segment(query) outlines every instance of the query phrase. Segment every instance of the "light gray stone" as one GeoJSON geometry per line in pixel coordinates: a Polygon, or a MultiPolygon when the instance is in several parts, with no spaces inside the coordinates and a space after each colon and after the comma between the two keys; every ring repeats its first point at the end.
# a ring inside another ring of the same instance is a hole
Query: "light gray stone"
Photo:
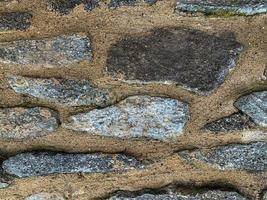
{"type": "Polygon", "coordinates": [[[260,92],[255,92],[246,96],[244,96],[240,98],[236,101],[234,105],[240,110],[242,111],[252,118],[253,121],[260,126],[265,127],[267,127],[267,91],[262,91],[260,92]]]}
{"type": "Polygon", "coordinates": [[[94,84],[87,80],[81,80],[59,79],[55,79],[53,78],[49,79],[31,78],[16,76],[9,75],[8,80],[10,85],[15,92],[22,94],[27,95],[62,106],[99,106],[101,107],[106,106],[115,102],[115,96],[110,90],[106,89],[97,88],[94,84]]]}
{"type": "Polygon", "coordinates": [[[262,199],[263,200],[267,200],[267,192],[266,190],[263,194],[262,199]]]}
{"type": "Polygon", "coordinates": [[[8,183],[4,182],[0,182],[0,189],[6,188],[10,185],[8,183]]]}
{"type": "Polygon", "coordinates": [[[24,199],[27,200],[66,200],[66,198],[65,198],[61,195],[57,193],[48,193],[42,192],[44,193],[40,193],[32,195],[24,199]]]}
{"type": "Polygon", "coordinates": [[[122,171],[134,169],[142,169],[143,165],[133,157],[121,154],[103,154],[99,153],[85,154],[67,154],[61,153],[41,152],[36,153],[24,153],[11,157],[3,162],[2,167],[4,171],[8,174],[13,175],[19,177],[25,177],[40,176],[52,174],[57,173],[102,173],[118,171],[122,171]]]}
{"type": "Polygon", "coordinates": [[[54,131],[58,126],[58,116],[56,112],[50,109],[38,107],[30,108],[17,107],[15,108],[0,108],[0,138],[5,139],[16,139],[33,138],[43,136],[48,134],[54,131]]]}
{"type": "Polygon", "coordinates": [[[72,64],[77,63],[84,60],[92,60],[92,52],[90,39],[86,36],[76,35],[70,35],[68,36],[60,36],[52,38],[45,39],[31,40],[23,40],[8,42],[4,42],[0,43],[0,62],[8,64],[30,65],[53,66],[63,66],[72,64]]]}
{"type": "Polygon", "coordinates": [[[152,139],[165,140],[177,137],[183,133],[186,124],[189,118],[189,109],[187,104],[174,99],[157,97],[143,96],[132,96],[122,101],[115,105],[102,109],[96,109],[88,112],[75,115],[70,117],[67,122],[62,125],[65,128],[76,131],[82,131],[94,135],[106,136],[118,138],[137,138],[146,137],[152,139]]]}
{"type": "Polygon", "coordinates": [[[192,161],[197,160],[202,161],[214,167],[224,170],[233,169],[237,170],[258,171],[263,171],[267,169],[267,143],[263,142],[255,142],[257,143],[245,144],[235,144],[224,146],[219,147],[208,150],[196,150],[191,152],[187,150],[178,153],[179,157],[185,160],[192,161]]]}

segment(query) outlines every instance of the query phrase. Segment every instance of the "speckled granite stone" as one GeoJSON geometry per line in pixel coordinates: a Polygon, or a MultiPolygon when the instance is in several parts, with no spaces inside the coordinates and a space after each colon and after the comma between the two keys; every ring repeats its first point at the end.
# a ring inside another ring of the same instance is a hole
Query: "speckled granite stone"
{"type": "Polygon", "coordinates": [[[152,139],[165,140],[170,139],[182,134],[184,131],[185,125],[189,118],[189,109],[187,104],[174,99],[157,97],[143,96],[132,96],[115,105],[102,109],[97,109],[76,115],[70,117],[67,123],[61,124],[65,128],[77,131],[83,131],[93,135],[107,136],[111,137],[128,139],[131,138],[139,138],[146,137],[152,139]]]}
{"type": "Polygon", "coordinates": [[[62,195],[55,193],[38,193],[40,194],[35,194],[30,196],[24,199],[27,200],[65,200],[67,199],[62,196],[62,195]]]}
{"type": "Polygon", "coordinates": [[[208,130],[215,133],[223,132],[227,132],[236,131],[247,129],[254,127],[254,124],[248,116],[241,114],[243,113],[238,112],[231,115],[217,120],[207,124],[204,127],[205,130],[208,130]]]}
{"type": "Polygon", "coordinates": [[[108,8],[116,8],[122,6],[133,6],[143,3],[147,3],[148,5],[152,5],[156,3],[158,1],[156,0],[111,0],[108,6],[110,7],[108,8]]]}
{"type": "Polygon", "coordinates": [[[207,1],[203,0],[177,0],[177,4],[176,8],[178,11],[193,12],[201,12],[209,14],[211,13],[218,14],[222,13],[221,14],[225,13],[229,15],[229,14],[242,15],[252,15],[262,13],[266,13],[267,11],[267,1],[265,0],[211,0],[207,1]]]}
{"type": "Polygon", "coordinates": [[[80,173],[78,172],[87,173],[102,173],[135,169],[139,169],[143,168],[143,165],[133,157],[120,154],[103,154],[99,153],[85,154],[67,154],[59,153],[40,152],[36,153],[24,153],[11,157],[3,162],[2,167],[4,171],[8,174],[13,175],[19,177],[25,177],[40,176],[52,174],[57,173],[80,173]]]}
{"type": "Polygon", "coordinates": [[[84,60],[92,60],[92,54],[91,43],[89,38],[85,36],[75,35],[71,35],[69,36],[60,36],[52,38],[45,39],[31,40],[21,40],[17,41],[7,42],[0,43],[0,62],[8,64],[33,65],[38,65],[59,66],[63,65],[63,66],[72,64],[77,63],[84,60]]]}
{"type": "Polygon", "coordinates": [[[56,112],[52,110],[45,108],[38,107],[30,108],[17,107],[15,108],[0,108],[0,138],[5,139],[16,139],[33,138],[43,136],[48,134],[54,131],[58,126],[58,116],[56,112]]]}
{"type": "Polygon", "coordinates": [[[82,80],[60,79],[50,79],[30,78],[18,76],[8,75],[7,77],[10,85],[15,92],[22,94],[27,95],[38,98],[38,99],[51,102],[61,106],[105,106],[111,104],[115,101],[115,96],[110,89],[105,89],[97,88],[94,84],[87,80],[82,80]]]}
{"type": "Polygon", "coordinates": [[[261,142],[255,142],[257,143],[246,144],[240,145],[242,144],[236,144],[214,148],[209,150],[196,150],[191,152],[187,150],[186,151],[178,152],[178,154],[182,159],[190,161],[197,160],[202,161],[212,166],[223,170],[232,169],[240,170],[257,171],[263,171],[267,169],[267,143],[261,142]]]}
{"type": "Polygon", "coordinates": [[[236,39],[233,33],[221,33],[217,35],[183,27],[167,28],[153,29],[149,35],[136,37],[136,36],[128,37],[124,38],[111,46],[108,52],[106,68],[109,75],[119,79],[123,76],[122,80],[128,83],[160,83],[181,85],[190,90],[203,94],[209,93],[223,83],[230,70],[235,67],[236,60],[242,48],[240,43],[236,39]]]}
{"type": "Polygon", "coordinates": [[[87,11],[91,11],[95,8],[99,6],[99,0],[48,0],[48,6],[49,10],[52,10],[59,13],[60,15],[64,15],[68,14],[78,5],[84,4],[83,5],[85,10],[87,11]]]}
{"type": "MultiPolygon", "coordinates": [[[[32,16],[33,15],[27,12],[3,12],[5,13],[0,13],[0,32],[2,31],[21,30],[25,30],[29,28],[31,24],[30,19],[31,21],[32,16]]],[[[5,0],[4,2],[6,2],[5,0]]]]}
{"type": "Polygon", "coordinates": [[[247,114],[249,116],[250,116],[253,121],[260,126],[265,127],[267,127],[267,91],[262,91],[260,92],[255,92],[246,96],[241,97],[236,101],[234,105],[240,110],[247,114]]]}

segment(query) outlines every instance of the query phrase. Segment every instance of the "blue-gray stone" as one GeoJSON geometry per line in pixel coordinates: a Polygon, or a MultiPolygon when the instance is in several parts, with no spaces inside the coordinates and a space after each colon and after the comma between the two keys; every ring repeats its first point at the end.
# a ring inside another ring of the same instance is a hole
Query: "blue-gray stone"
{"type": "Polygon", "coordinates": [[[116,8],[122,6],[135,6],[142,3],[147,3],[145,4],[152,5],[154,4],[158,1],[156,0],[111,0],[108,6],[110,7],[108,8],[116,8]]]}
{"type": "Polygon", "coordinates": [[[26,198],[25,200],[66,200],[66,198],[64,198],[61,194],[55,193],[48,193],[42,192],[44,193],[40,193],[32,195],[26,198]]]}
{"type": "Polygon", "coordinates": [[[3,162],[2,167],[5,173],[19,177],[25,177],[40,176],[58,173],[102,173],[118,171],[122,171],[134,169],[142,169],[144,166],[138,161],[134,157],[128,156],[121,154],[103,154],[99,153],[85,154],[69,154],[59,153],[41,152],[36,153],[24,153],[11,157],[3,162]]]}
{"type": "Polygon", "coordinates": [[[122,101],[115,105],[102,109],[96,109],[88,112],[75,115],[70,117],[67,122],[62,124],[63,127],[72,130],[85,132],[89,134],[96,135],[127,139],[132,138],[142,138],[144,137],[152,139],[164,140],[173,139],[183,133],[187,122],[189,118],[189,108],[187,104],[174,99],[148,96],[132,96],[122,101]]]}
{"type": "MultiPolygon", "coordinates": [[[[2,12],[4,13],[0,13],[0,32],[3,31],[19,30],[20,31],[28,29],[30,27],[31,23],[30,21],[33,15],[27,12],[2,12]]],[[[6,2],[5,0],[4,2],[6,2]]]]}
{"type": "Polygon", "coordinates": [[[267,91],[263,91],[259,92],[255,92],[246,96],[243,96],[238,99],[235,103],[234,105],[240,110],[250,116],[253,121],[260,126],[265,127],[267,127],[267,91]]]}
{"type": "Polygon", "coordinates": [[[255,142],[257,143],[245,144],[235,144],[213,148],[209,150],[197,150],[191,151],[185,150],[187,151],[178,152],[179,157],[185,160],[192,161],[197,160],[202,161],[214,167],[224,170],[232,169],[235,170],[260,171],[265,171],[267,168],[267,143],[263,142],[255,142]]]}
{"type": "Polygon", "coordinates": [[[217,14],[215,13],[220,14],[227,13],[225,14],[245,15],[253,15],[267,12],[267,1],[265,0],[211,0],[207,1],[203,0],[177,0],[177,4],[176,8],[178,11],[191,12],[201,12],[209,14],[217,14]]]}

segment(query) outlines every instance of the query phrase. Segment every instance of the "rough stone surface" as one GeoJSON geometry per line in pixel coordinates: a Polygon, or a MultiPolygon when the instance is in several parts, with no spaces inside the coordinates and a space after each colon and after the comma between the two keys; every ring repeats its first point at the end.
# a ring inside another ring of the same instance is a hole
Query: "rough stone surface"
{"type": "Polygon", "coordinates": [[[205,125],[204,129],[217,133],[220,132],[226,132],[242,130],[251,128],[255,125],[254,124],[248,116],[244,115],[241,115],[243,114],[239,112],[231,115],[217,120],[207,124],[208,125],[205,125]]]}
{"type": "Polygon", "coordinates": [[[62,195],[55,193],[38,193],[40,194],[35,194],[30,196],[25,199],[26,200],[65,200],[67,199],[62,196],[62,195]]]}
{"type": "Polygon", "coordinates": [[[52,132],[58,127],[58,117],[56,112],[52,110],[45,108],[36,107],[32,108],[26,108],[19,107],[15,108],[0,108],[0,138],[5,139],[18,139],[31,138],[43,136],[52,132]]]}
{"type": "Polygon", "coordinates": [[[49,5],[49,9],[57,12],[62,15],[64,15],[68,14],[78,5],[83,4],[86,11],[91,11],[95,8],[99,6],[99,0],[50,0],[48,1],[49,5]]]}
{"type": "Polygon", "coordinates": [[[240,110],[247,114],[249,116],[250,116],[253,121],[260,126],[265,127],[267,127],[267,91],[263,91],[259,92],[255,92],[249,95],[245,96],[242,97],[237,100],[234,105],[240,110]]]}
{"type": "Polygon", "coordinates": [[[123,79],[130,83],[134,82],[148,83],[152,82],[169,83],[175,83],[183,86],[188,89],[202,93],[207,93],[222,84],[230,69],[234,67],[237,58],[242,48],[240,43],[236,41],[235,36],[231,33],[225,33],[220,36],[210,34],[197,30],[181,27],[169,28],[154,29],[151,34],[145,36],[135,37],[127,37],[116,43],[108,50],[107,67],[109,74],[117,78],[123,76],[123,79]]]}
{"type": "Polygon", "coordinates": [[[28,78],[19,76],[15,76],[9,75],[8,78],[9,83],[15,92],[22,94],[28,95],[63,106],[105,106],[110,104],[115,101],[115,97],[113,93],[109,89],[105,89],[97,88],[94,84],[87,80],[82,80],[60,79],[50,79],[28,78]]]}
{"type": "Polygon", "coordinates": [[[25,30],[29,28],[31,24],[30,19],[31,21],[32,16],[30,13],[26,12],[3,12],[5,13],[0,13],[0,31],[20,30],[25,30]]]}
{"type": "Polygon", "coordinates": [[[77,63],[84,60],[92,60],[92,53],[90,40],[87,36],[73,35],[70,36],[60,36],[48,39],[32,40],[23,40],[10,42],[0,43],[0,62],[8,64],[35,65],[67,65],[77,63]]]}
{"type": "Polygon", "coordinates": [[[232,169],[244,170],[253,171],[263,171],[267,169],[267,143],[261,142],[256,142],[258,143],[253,143],[245,145],[239,145],[237,144],[233,145],[223,146],[209,150],[198,150],[190,152],[188,150],[177,153],[182,159],[187,160],[198,160],[203,161],[215,167],[217,167],[223,170],[232,169]]]}
{"type": "Polygon", "coordinates": [[[267,192],[266,190],[263,194],[262,200],[267,200],[267,192]]]}
{"type": "Polygon", "coordinates": [[[132,197],[120,196],[114,196],[108,199],[111,200],[246,200],[246,198],[235,192],[222,191],[218,190],[212,190],[206,192],[194,194],[171,193],[169,194],[143,194],[139,196],[132,197]]]}
{"type": "Polygon", "coordinates": [[[199,0],[177,0],[177,5],[176,9],[180,11],[191,12],[201,12],[209,14],[212,13],[217,14],[215,13],[223,14],[223,13],[227,14],[246,15],[252,15],[262,13],[266,13],[267,11],[267,4],[266,0],[211,0],[207,1],[199,0]]]}
{"type": "Polygon", "coordinates": [[[183,133],[184,128],[189,118],[189,109],[187,104],[174,99],[157,97],[143,96],[134,96],[126,99],[115,105],[102,109],[98,109],[72,116],[69,118],[69,122],[63,124],[62,126],[68,129],[87,132],[91,134],[121,138],[139,138],[144,137],[161,140],[173,138],[183,133]]]}
{"type": "Polygon", "coordinates": [[[120,154],[102,154],[98,153],[90,154],[70,154],[56,153],[41,152],[37,153],[24,153],[11,157],[3,162],[2,167],[6,173],[20,177],[26,177],[47,175],[57,173],[101,173],[117,171],[121,171],[133,169],[140,169],[144,166],[138,161],[132,157],[120,154]]]}
{"type": "Polygon", "coordinates": [[[109,8],[116,8],[122,6],[134,6],[144,2],[145,3],[149,5],[152,5],[156,3],[158,1],[156,0],[111,0],[109,4],[109,8]]]}

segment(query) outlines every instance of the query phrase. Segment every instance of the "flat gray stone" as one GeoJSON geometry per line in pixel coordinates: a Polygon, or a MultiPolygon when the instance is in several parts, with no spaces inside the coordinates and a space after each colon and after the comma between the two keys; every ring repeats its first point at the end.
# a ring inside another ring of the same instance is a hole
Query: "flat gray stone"
{"type": "Polygon", "coordinates": [[[267,200],[267,192],[266,190],[263,194],[262,200],[267,200]]]}
{"type": "Polygon", "coordinates": [[[38,107],[30,108],[17,107],[15,108],[0,108],[0,139],[16,139],[33,138],[43,136],[48,134],[54,131],[58,126],[58,116],[56,112],[52,110],[45,108],[38,107]]]}
{"type": "Polygon", "coordinates": [[[57,193],[46,193],[42,192],[44,193],[40,193],[32,195],[24,199],[27,200],[66,200],[66,198],[65,198],[61,195],[57,193]]]}
{"type": "Polygon", "coordinates": [[[208,130],[215,133],[224,132],[238,131],[248,129],[254,127],[255,124],[254,124],[248,116],[241,114],[243,113],[238,112],[231,115],[217,120],[207,124],[204,127],[204,129],[208,130]]]}
{"type": "Polygon", "coordinates": [[[62,124],[63,127],[75,131],[82,131],[94,135],[106,136],[110,137],[130,139],[131,138],[139,138],[146,137],[152,139],[165,140],[177,137],[183,133],[186,124],[189,118],[189,109],[187,104],[174,99],[157,97],[143,96],[132,96],[122,101],[115,105],[102,109],[96,109],[88,112],[75,115],[70,117],[67,122],[62,124]]]}
{"type": "Polygon", "coordinates": [[[253,121],[260,126],[265,127],[267,127],[267,91],[262,91],[260,92],[255,92],[246,96],[241,97],[236,101],[234,105],[240,110],[250,116],[253,121]]]}
{"type": "Polygon", "coordinates": [[[114,196],[108,199],[111,200],[247,200],[247,199],[236,192],[223,191],[217,190],[211,190],[206,192],[187,194],[180,193],[160,194],[150,194],[148,193],[133,197],[119,196],[114,196]]]}
{"type": "Polygon", "coordinates": [[[147,3],[145,4],[152,5],[154,4],[158,1],[156,0],[111,0],[108,6],[113,9],[118,7],[125,6],[134,6],[138,5],[142,3],[147,3]]]}
{"type": "Polygon", "coordinates": [[[139,169],[143,168],[143,165],[133,157],[121,154],[103,154],[99,153],[85,154],[67,154],[61,153],[41,152],[36,153],[25,153],[19,154],[4,161],[2,165],[3,170],[8,174],[13,175],[19,177],[25,177],[40,176],[58,173],[105,173],[109,172],[130,170],[135,169],[139,169]]]}
{"type": "Polygon", "coordinates": [[[208,34],[199,30],[191,29],[183,27],[169,28],[152,29],[151,34],[143,36],[131,36],[124,38],[111,46],[108,52],[106,68],[109,75],[119,79],[123,76],[122,80],[131,83],[155,83],[176,84],[181,85],[190,90],[203,94],[209,93],[223,83],[230,70],[235,67],[237,58],[242,48],[240,43],[236,39],[233,33],[208,34]]]}
{"type": "Polygon", "coordinates": [[[191,12],[202,12],[208,14],[216,14],[235,15],[253,15],[267,12],[267,4],[266,0],[211,0],[207,1],[203,0],[177,0],[177,4],[176,8],[178,11],[191,12]]]}
{"type": "MultiPolygon", "coordinates": [[[[31,14],[27,12],[2,12],[4,13],[0,13],[0,32],[3,31],[19,30],[20,31],[28,29],[30,27],[31,23],[32,14],[31,14]]],[[[7,1],[2,1],[5,2],[7,1]]]]}
{"type": "Polygon", "coordinates": [[[14,91],[20,94],[28,95],[36,98],[63,106],[105,106],[111,104],[115,101],[115,96],[110,89],[105,89],[97,88],[94,84],[87,80],[56,79],[52,78],[50,79],[30,78],[18,76],[8,75],[8,81],[10,85],[14,91]]]}
{"type": "Polygon", "coordinates": [[[60,36],[52,38],[47,39],[31,40],[21,40],[17,41],[7,42],[0,43],[0,62],[8,64],[33,65],[40,65],[57,66],[74,64],[86,60],[92,60],[92,52],[90,39],[86,36],[76,35],[71,35],[69,36],[60,36]]]}
{"type": "Polygon", "coordinates": [[[54,11],[60,14],[60,15],[64,15],[68,14],[77,6],[83,4],[86,11],[91,11],[95,8],[99,6],[99,0],[62,0],[48,0],[48,7],[49,9],[54,11]]]}
{"type": "Polygon", "coordinates": [[[208,150],[202,150],[188,151],[188,150],[177,153],[182,159],[190,161],[197,160],[202,161],[212,166],[220,169],[225,170],[231,169],[236,170],[259,171],[263,171],[267,169],[267,143],[261,142],[246,144],[240,145],[242,144],[236,144],[215,148],[208,150]]]}

